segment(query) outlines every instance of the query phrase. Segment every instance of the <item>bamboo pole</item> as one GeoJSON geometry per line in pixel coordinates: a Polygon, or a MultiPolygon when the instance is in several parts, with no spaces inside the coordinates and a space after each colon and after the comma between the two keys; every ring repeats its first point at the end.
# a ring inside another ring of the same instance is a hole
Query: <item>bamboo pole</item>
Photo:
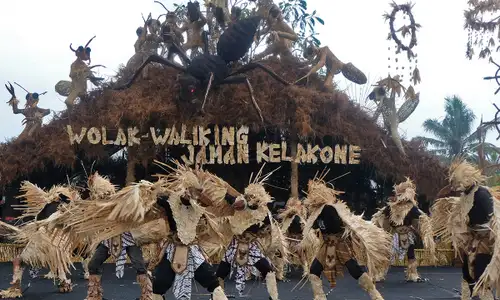
{"type": "Polygon", "coordinates": [[[135,147],[128,147],[127,150],[127,170],[126,181],[126,185],[128,185],[136,181],[135,173],[136,157],[136,151],[135,147]]]}
{"type": "Polygon", "coordinates": [[[291,155],[292,159],[291,164],[291,194],[291,198],[299,199],[299,188],[298,190],[299,180],[298,164],[295,160],[297,155],[297,146],[298,140],[297,135],[294,130],[291,134],[291,155]]]}

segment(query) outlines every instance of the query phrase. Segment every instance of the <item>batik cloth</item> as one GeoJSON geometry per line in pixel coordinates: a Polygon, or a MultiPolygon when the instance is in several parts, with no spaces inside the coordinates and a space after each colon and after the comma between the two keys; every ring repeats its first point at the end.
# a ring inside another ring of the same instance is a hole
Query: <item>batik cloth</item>
{"type": "MultiPolygon", "coordinates": [[[[192,281],[194,278],[194,273],[206,260],[204,255],[202,251],[198,245],[188,245],[187,266],[185,270],[181,273],[175,275],[173,286],[173,293],[176,299],[185,300],[191,300],[192,285],[192,281]]],[[[169,243],[166,248],[165,253],[168,259],[171,263],[173,261],[176,245],[173,243],[169,243]]]]}
{"type": "MultiPolygon", "coordinates": [[[[399,235],[400,234],[396,233],[393,236],[393,253],[391,261],[394,263],[396,258],[399,260],[404,260],[404,258],[408,251],[408,248],[402,247],[399,240],[399,235]]],[[[409,245],[414,245],[415,241],[415,236],[413,232],[409,232],[408,235],[409,245]]]]}
{"type": "Polygon", "coordinates": [[[240,265],[236,262],[235,258],[237,253],[239,241],[235,238],[233,238],[224,256],[222,261],[229,263],[235,271],[235,279],[236,287],[237,291],[241,294],[245,288],[245,284],[248,274],[255,274],[254,266],[257,262],[265,257],[261,250],[257,241],[253,241],[249,243],[248,255],[248,259],[246,265],[240,265]]]}
{"type": "MultiPolygon", "coordinates": [[[[121,251],[118,257],[116,258],[115,263],[115,273],[117,277],[118,278],[122,278],[124,275],[124,267],[126,262],[127,256],[126,249],[127,247],[136,245],[131,233],[129,232],[125,232],[121,234],[121,251]]],[[[112,243],[112,238],[101,242],[104,246],[108,247],[108,248],[110,252],[113,246],[112,243]]]]}

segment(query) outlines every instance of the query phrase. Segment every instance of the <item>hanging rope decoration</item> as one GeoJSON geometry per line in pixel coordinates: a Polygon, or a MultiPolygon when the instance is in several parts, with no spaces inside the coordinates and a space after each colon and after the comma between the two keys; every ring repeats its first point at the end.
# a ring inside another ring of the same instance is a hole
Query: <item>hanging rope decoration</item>
{"type": "MultiPolygon", "coordinates": [[[[401,79],[405,78],[404,74],[403,74],[405,67],[401,65],[401,70],[399,70],[399,60],[398,56],[402,51],[406,52],[406,57],[410,63],[409,70],[410,83],[411,81],[414,85],[419,84],[421,80],[419,71],[417,66],[418,60],[416,52],[414,48],[417,46],[417,30],[422,26],[416,23],[412,10],[414,4],[408,3],[399,5],[394,2],[391,3],[392,11],[391,13],[385,13],[383,16],[386,21],[389,21],[389,31],[390,29],[387,40],[396,42],[396,47],[394,60],[396,64],[396,71],[401,79]],[[410,23],[409,25],[404,25],[398,29],[395,28],[396,15],[402,12],[404,21],[408,16],[410,23]],[[406,44],[401,40],[408,36],[406,35],[410,35],[409,43],[406,44]],[[402,39],[397,35],[401,33],[402,39]]],[[[390,62],[391,57],[387,58],[390,62]]],[[[392,50],[390,46],[388,50],[392,50]]],[[[391,67],[389,64],[389,70],[391,67]]]]}
{"type": "Polygon", "coordinates": [[[500,52],[500,46],[495,49],[495,41],[500,41],[500,30],[498,30],[500,18],[500,14],[486,21],[482,21],[487,14],[492,15],[500,12],[500,2],[497,0],[470,0],[468,1],[470,8],[464,12],[465,22],[464,28],[468,30],[468,39],[466,51],[466,57],[471,60],[475,54],[474,49],[480,49],[478,56],[480,59],[490,57],[493,51],[500,52]],[[495,31],[497,31],[496,38],[495,37],[495,31]]]}

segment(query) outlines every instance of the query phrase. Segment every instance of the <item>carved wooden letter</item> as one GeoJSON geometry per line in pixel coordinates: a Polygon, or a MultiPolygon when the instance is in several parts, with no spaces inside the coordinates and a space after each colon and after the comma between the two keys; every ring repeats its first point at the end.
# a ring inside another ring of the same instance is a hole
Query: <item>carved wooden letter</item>
{"type": "Polygon", "coordinates": [[[337,164],[347,164],[347,145],[339,146],[341,145],[337,145],[335,146],[334,163],[337,164]]]}
{"type": "Polygon", "coordinates": [[[225,153],[224,158],[224,164],[227,164],[234,165],[236,162],[234,154],[234,146],[230,146],[227,152],[225,153]]]}
{"type": "Polygon", "coordinates": [[[248,142],[248,138],[249,128],[248,126],[241,126],[238,130],[236,134],[236,141],[238,145],[245,144],[249,143],[248,142]]]}
{"type": "Polygon", "coordinates": [[[100,143],[101,141],[101,134],[99,130],[97,128],[93,127],[89,129],[87,133],[87,138],[89,142],[90,143],[95,145],[100,143]]]}
{"type": "Polygon", "coordinates": [[[246,163],[244,164],[249,164],[249,148],[248,144],[238,144],[237,147],[237,163],[239,164],[246,163]]]}
{"type": "Polygon", "coordinates": [[[180,136],[174,124],[171,129],[170,134],[168,141],[167,140],[168,145],[179,145],[180,143],[180,136]]]}
{"type": "Polygon", "coordinates": [[[194,151],[195,153],[194,146],[192,145],[188,145],[189,157],[187,157],[184,155],[181,156],[181,158],[185,165],[189,166],[194,164],[194,151]]]}
{"type": "Polygon", "coordinates": [[[139,133],[139,129],[136,127],[132,127],[134,128],[128,128],[128,145],[130,146],[134,146],[134,144],[140,145],[140,138],[138,138],[135,136],[139,133]]]}
{"type": "Polygon", "coordinates": [[[360,159],[359,159],[361,155],[360,152],[361,152],[361,148],[358,146],[351,145],[349,148],[349,164],[360,164],[360,159]]]}
{"type": "Polygon", "coordinates": [[[182,124],[181,127],[180,144],[188,145],[192,143],[192,140],[188,139],[186,139],[187,131],[187,126],[184,124],[182,124]]]}
{"type": "Polygon", "coordinates": [[[170,128],[166,128],[164,132],[164,135],[161,135],[161,134],[157,136],[156,134],[156,130],[154,127],[150,127],[151,136],[155,145],[165,145],[169,136],[170,136],[171,129],[170,128]]]}
{"type": "Polygon", "coordinates": [[[316,164],[318,160],[317,155],[316,157],[315,153],[320,150],[318,145],[315,145],[313,148],[309,143],[307,146],[307,162],[309,163],[316,164]]]}
{"type": "Polygon", "coordinates": [[[115,145],[124,146],[127,144],[127,137],[123,129],[122,128],[118,128],[118,131],[116,140],[114,142],[115,145]]]}
{"type": "Polygon", "coordinates": [[[86,132],[87,132],[87,128],[86,127],[82,127],[79,135],[75,134],[74,133],[71,125],[67,125],[66,129],[69,137],[70,143],[72,146],[75,142],[78,144],[80,144],[84,137],[86,132]]]}
{"type": "Polygon", "coordinates": [[[321,161],[325,164],[329,164],[333,160],[334,154],[333,149],[329,146],[327,146],[323,148],[320,153],[320,157],[321,161]]]}
{"type": "Polygon", "coordinates": [[[202,146],[208,146],[210,143],[210,139],[205,136],[209,134],[210,134],[212,129],[208,128],[205,130],[203,126],[199,126],[198,128],[199,130],[199,145],[202,146]]]}
{"type": "Polygon", "coordinates": [[[235,143],[235,128],[231,126],[232,127],[226,128],[228,127],[223,127],[222,130],[221,145],[225,146],[228,145],[233,146],[235,143]]]}
{"type": "Polygon", "coordinates": [[[264,152],[268,150],[269,149],[269,145],[265,142],[257,142],[256,156],[257,162],[257,163],[261,163],[263,161],[267,162],[269,161],[269,157],[264,152]]]}
{"type": "Polygon", "coordinates": [[[281,156],[280,153],[280,144],[271,144],[269,147],[269,161],[273,163],[279,163],[280,161],[281,156]]]}

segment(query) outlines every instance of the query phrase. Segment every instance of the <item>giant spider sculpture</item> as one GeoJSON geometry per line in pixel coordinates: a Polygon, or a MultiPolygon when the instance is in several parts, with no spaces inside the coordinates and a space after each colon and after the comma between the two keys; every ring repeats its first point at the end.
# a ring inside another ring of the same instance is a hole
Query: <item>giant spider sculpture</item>
{"type": "Polygon", "coordinates": [[[182,73],[178,78],[180,85],[180,100],[193,103],[199,103],[199,100],[204,93],[204,97],[201,106],[201,112],[203,112],[206,101],[211,88],[226,84],[246,84],[254,107],[258,114],[262,122],[264,122],[262,112],[255,99],[252,86],[248,78],[244,73],[257,68],[261,69],[278,81],[285,85],[291,85],[269,68],[257,62],[248,63],[235,71],[231,72],[230,64],[239,60],[246,54],[251,45],[260,22],[262,18],[258,16],[249,18],[241,20],[228,27],[221,36],[217,44],[217,55],[213,55],[206,53],[193,58],[186,67],[181,66],[173,62],[167,60],[157,55],[151,55],[137,71],[129,83],[122,87],[116,88],[119,90],[130,87],[139,75],[142,69],[148,64],[152,62],[161,64],[172,67],[182,73]]]}

